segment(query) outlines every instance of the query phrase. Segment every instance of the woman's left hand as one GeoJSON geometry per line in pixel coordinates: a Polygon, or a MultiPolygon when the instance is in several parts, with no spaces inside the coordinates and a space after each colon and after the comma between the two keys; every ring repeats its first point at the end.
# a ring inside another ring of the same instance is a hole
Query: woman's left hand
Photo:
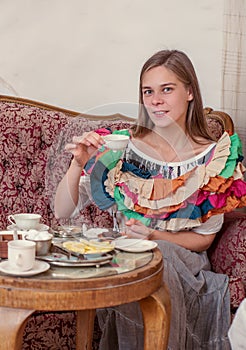
{"type": "Polygon", "coordinates": [[[125,222],[126,227],[126,231],[125,234],[130,238],[149,239],[150,234],[152,233],[152,229],[151,229],[143,224],[143,223],[135,219],[132,218],[125,222]]]}

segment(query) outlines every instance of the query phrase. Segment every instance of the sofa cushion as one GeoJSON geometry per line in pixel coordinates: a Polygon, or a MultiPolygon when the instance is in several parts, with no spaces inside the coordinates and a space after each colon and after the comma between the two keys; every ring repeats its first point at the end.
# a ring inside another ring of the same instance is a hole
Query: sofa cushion
{"type": "Polygon", "coordinates": [[[229,284],[231,296],[231,306],[233,311],[238,307],[241,302],[246,296],[246,261],[245,257],[246,245],[246,213],[236,212],[237,211],[225,214],[225,220],[221,231],[218,233],[216,238],[208,252],[212,268],[215,272],[227,274],[229,277],[229,284]]]}

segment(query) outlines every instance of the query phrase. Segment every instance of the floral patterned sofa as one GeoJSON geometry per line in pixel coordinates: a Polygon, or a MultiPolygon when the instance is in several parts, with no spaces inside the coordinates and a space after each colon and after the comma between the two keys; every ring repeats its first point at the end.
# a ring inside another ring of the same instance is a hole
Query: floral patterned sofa
{"type": "MultiPolygon", "coordinates": [[[[73,134],[80,134],[84,131],[107,126],[113,129],[127,128],[133,120],[119,114],[112,115],[107,117],[101,116],[86,115],[22,98],[0,95],[0,194],[1,198],[0,209],[0,230],[5,230],[8,225],[7,217],[10,213],[19,212],[36,212],[42,214],[42,222],[52,227],[65,222],[57,221],[54,216],[52,204],[56,185],[64,173],[70,161],[70,156],[64,152],[64,144],[70,140],[73,134]]],[[[238,211],[225,215],[225,222],[221,231],[209,252],[210,259],[213,270],[220,273],[227,273],[230,279],[231,303],[232,312],[236,309],[245,296],[246,284],[245,245],[246,227],[246,213],[238,211]]],[[[62,312],[52,313],[36,312],[28,321],[24,331],[23,349],[75,349],[76,316],[74,312],[62,312]]],[[[112,221],[107,212],[103,212],[94,206],[89,206],[74,219],[77,225],[84,223],[112,227],[112,221]]],[[[213,116],[212,110],[206,110],[206,115],[211,128],[219,135],[227,126],[213,116]]],[[[92,349],[97,349],[99,334],[96,330],[92,349]]]]}

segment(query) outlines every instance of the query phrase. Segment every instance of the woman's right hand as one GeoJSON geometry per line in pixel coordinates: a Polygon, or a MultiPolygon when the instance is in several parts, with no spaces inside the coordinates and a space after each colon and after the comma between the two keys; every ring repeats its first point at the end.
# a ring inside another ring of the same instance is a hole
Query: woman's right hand
{"type": "Polygon", "coordinates": [[[125,224],[127,228],[125,233],[129,238],[148,239],[149,239],[151,234],[152,234],[153,229],[152,229],[148,227],[138,220],[131,218],[125,222],[125,224]]]}
{"type": "Polygon", "coordinates": [[[70,143],[65,146],[65,150],[68,151],[73,154],[74,160],[77,164],[79,166],[83,168],[84,166],[87,162],[105,142],[101,136],[95,132],[93,131],[89,131],[91,132],[86,132],[81,136],[74,136],[72,140],[72,143],[70,143]]]}

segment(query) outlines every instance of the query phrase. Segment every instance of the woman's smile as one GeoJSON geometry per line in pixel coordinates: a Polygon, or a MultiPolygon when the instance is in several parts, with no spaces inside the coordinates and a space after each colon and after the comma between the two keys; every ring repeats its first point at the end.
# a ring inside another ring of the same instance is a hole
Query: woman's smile
{"type": "Polygon", "coordinates": [[[169,111],[159,110],[153,110],[152,112],[155,116],[160,117],[161,117],[165,116],[168,112],[169,111]]]}

